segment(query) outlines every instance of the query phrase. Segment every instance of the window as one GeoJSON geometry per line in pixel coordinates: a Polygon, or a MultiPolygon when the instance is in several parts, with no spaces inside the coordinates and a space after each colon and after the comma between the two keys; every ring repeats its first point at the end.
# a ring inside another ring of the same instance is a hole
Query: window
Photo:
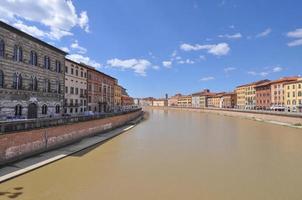
{"type": "Polygon", "coordinates": [[[15,116],[22,116],[22,106],[18,104],[18,105],[15,106],[15,116]]]}
{"type": "Polygon", "coordinates": [[[48,111],[47,105],[44,104],[42,107],[42,114],[45,115],[47,114],[47,109],[48,111]]]}
{"type": "Polygon", "coordinates": [[[32,77],[31,80],[31,88],[29,88],[33,91],[37,91],[38,87],[38,82],[36,77],[32,77]]]}
{"type": "Polygon", "coordinates": [[[75,94],[78,95],[78,88],[75,88],[75,94]]]}
{"type": "Polygon", "coordinates": [[[60,95],[61,91],[61,86],[60,81],[57,81],[57,93],[59,93],[60,95]]]}
{"type": "Polygon", "coordinates": [[[71,87],[70,90],[70,94],[74,94],[74,87],[71,87]]]}
{"type": "MultiPolygon", "coordinates": [[[[300,97],[302,96],[302,92],[300,90],[298,93],[299,98],[300,97]]],[[[1,84],[1,83],[0,82],[0,84],[1,84]]],[[[0,87],[1,87],[1,86],[0,85],[0,87]]]]}
{"type": "Polygon", "coordinates": [[[81,71],[81,77],[83,77],[83,71],[81,71]]]}
{"type": "Polygon", "coordinates": [[[73,68],[71,68],[71,69],[71,73],[73,76],[74,72],[73,68]]]}
{"type": "Polygon", "coordinates": [[[68,87],[65,87],[65,92],[67,95],[68,91],[68,87]]]}
{"type": "Polygon", "coordinates": [[[13,88],[18,90],[21,89],[22,89],[22,75],[18,73],[14,73],[13,78],[13,88]]]}
{"type": "Polygon", "coordinates": [[[46,79],[44,80],[44,84],[43,91],[46,92],[50,92],[51,87],[50,80],[46,79]]]}
{"type": "Polygon", "coordinates": [[[30,64],[36,66],[37,66],[37,62],[38,58],[37,57],[37,53],[35,51],[31,51],[30,54],[30,64]]]}
{"type": "Polygon", "coordinates": [[[76,72],[76,76],[78,76],[78,70],[74,71],[76,72]]]}
{"type": "Polygon", "coordinates": [[[61,73],[61,62],[57,60],[56,63],[56,72],[61,73]]]}
{"type": "Polygon", "coordinates": [[[48,56],[44,56],[44,66],[46,69],[50,69],[51,63],[50,62],[50,58],[48,56]]]}
{"type": "Polygon", "coordinates": [[[68,73],[68,67],[65,67],[65,73],[68,73]]]}
{"type": "Polygon", "coordinates": [[[23,54],[22,47],[15,45],[14,50],[14,58],[13,56],[14,60],[15,61],[22,62],[23,60],[23,54]]]}
{"type": "Polygon", "coordinates": [[[2,70],[0,70],[0,88],[3,88],[4,86],[4,75],[2,70]]]}
{"type": "Polygon", "coordinates": [[[296,100],[293,100],[292,103],[294,105],[296,105],[296,100]]]}
{"type": "Polygon", "coordinates": [[[0,58],[4,58],[5,56],[5,45],[4,41],[0,39],[0,58]]]}
{"type": "Polygon", "coordinates": [[[60,113],[60,105],[56,105],[55,109],[55,113],[58,113],[56,114],[60,113]]]}

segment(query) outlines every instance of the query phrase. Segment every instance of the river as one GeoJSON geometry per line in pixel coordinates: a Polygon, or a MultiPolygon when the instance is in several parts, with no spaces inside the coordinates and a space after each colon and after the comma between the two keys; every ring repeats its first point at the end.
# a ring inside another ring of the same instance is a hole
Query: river
{"type": "Polygon", "coordinates": [[[202,200],[302,200],[302,130],[249,120],[212,114],[171,110],[149,109],[149,119],[141,123],[131,130],[103,144],[95,146],[86,150],[1,184],[0,189],[0,199],[51,200],[91,200],[95,199],[114,200],[202,200]]]}

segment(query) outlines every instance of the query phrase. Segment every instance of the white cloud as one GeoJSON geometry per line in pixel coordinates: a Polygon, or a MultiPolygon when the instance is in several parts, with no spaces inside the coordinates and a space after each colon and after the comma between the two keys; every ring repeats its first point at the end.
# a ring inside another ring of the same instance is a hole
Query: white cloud
{"type": "Polygon", "coordinates": [[[70,52],[70,49],[67,47],[61,47],[60,49],[68,53],[70,52]]]}
{"type": "Polygon", "coordinates": [[[204,81],[202,82],[208,81],[216,79],[215,78],[211,76],[207,76],[209,77],[204,77],[199,80],[202,81],[204,81]]]}
{"type": "Polygon", "coordinates": [[[274,67],[272,71],[275,72],[279,72],[283,71],[283,68],[278,66],[279,67],[274,67]]]}
{"type": "Polygon", "coordinates": [[[256,76],[260,76],[265,77],[273,73],[277,73],[280,72],[284,70],[284,68],[279,66],[275,66],[277,67],[267,67],[270,69],[263,71],[259,72],[253,71],[248,71],[247,73],[250,75],[256,76]]]}
{"type": "Polygon", "coordinates": [[[195,61],[188,59],[184,60],[180,60],[176,63],[181,64],[195,64],[195,61]]]}
{"type": "Polygon", "coordinates": [[[232,67],[226,67],[228,68],[224,68],[224,72],[226,73],[236,70],[236,68],[232,67]]]}
{"type": "Polygon", "coordinates": [[[292,31],[287,33],[287,36],[291,38],[295,38],[295,40],[291,42],[290,41],[287,45],[290,47],[293,47],[302,45],[302,28],[298,29],[294,30],[296,31],[292,31]]]}
{"type": "Polygon", "coordinates": [[[69,46],[73,49],[78,51],[76,52],[80,54],[85,54],[87,51],[87,49],[83,47],[80,46],[77,40],[76,40],[69,46]]]}
{"type": "Polygon", "coordinates": [[[90,58],[89,57],[78,54],[69,54],[71,55],[67,55],[67,58],[79,63],[83,63],[93,67],[98,68],[102,66],[101,64],[94,60],[93,60],[90,58]]]}
{"type": "Polygon", "coordinates": [[[142,59],[134,59],[122,60],[115,58],[114,59],[108,60],[107,63],[110,67],[116,68],[124,70],[130,69],[132,70],[139,75],[144,76],[146,76],[146,71],[152,64],[148,60],[142,59]]]}
{"type": "Polygon", "coordinates": [[[172,66],[172,62],[170,61],[164,61],[163,60],[162,65],[167,68],[171,68],[172,66]]]}
{"type": "Polygon", "coordinates": [[[267,28],[267,29],[260,33],[256,35],[257,38],[264,37],[268,36],[272,31],[272,29],[271,28],[267,28]]]}
{"type": "Polygon", "coordinates": [[[74,35],[71,31],[72,28],[77,26],[81,28],[87,32],[89,31],[89,19],[86,11],[82,11],[79,16],[71,0],[2,0],[0,7],[0,19],[1,19],[10,24],[14,25],[18,28],[20,28],[24,31],[35,36],[42,37],[47,37],[54,40],[58,40],[65,36],[74,35]],[[40,28],[34,25],[28,26],[26,22],[36,23],[40,28]],[[44,30],[41,30],[42,26],[44,30]]]}
{"type": "Polygon", "coordinates": [[[159,66],[155,65],[151,67],[153,68],[151,69],[158,70],[161,68],[159,66]]]}
{"type": "Polygon", "coordinates": [[[207,50],[208,53],[218,56],[227,55],[229,53],[230,49],[229,45],[227,43],[223,43],[207,45],[202,45],[198,44],[194,45],[183,43],[180,47],[181,50],[186,51],[192,51],[207,50]]]}
{"type": "Polygon", "coordinates": [[[236,33],[232,35],[227,34],[223,35],[222,35],[217,36],[221,38],[234,39],[238,39],[242,38],[242,34],[240,33],[236,33]]]}

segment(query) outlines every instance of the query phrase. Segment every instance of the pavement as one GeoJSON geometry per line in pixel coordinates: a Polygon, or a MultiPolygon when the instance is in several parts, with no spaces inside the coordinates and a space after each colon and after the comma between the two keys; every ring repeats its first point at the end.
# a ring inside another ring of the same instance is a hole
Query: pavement
{"type": "Polygon", "coordinates": [[[36,155],[37,156],[30,157],[25,159],[0,168],[0,183],[4,182],[11,179],[41,167],[64,158],[70,155],[78,152],[92,146],[110,139],[119,135],[133,128],[136,125],[133,123],[113,130],[99,135],[83,139],[76,143],[57,149],[36,155]]]}

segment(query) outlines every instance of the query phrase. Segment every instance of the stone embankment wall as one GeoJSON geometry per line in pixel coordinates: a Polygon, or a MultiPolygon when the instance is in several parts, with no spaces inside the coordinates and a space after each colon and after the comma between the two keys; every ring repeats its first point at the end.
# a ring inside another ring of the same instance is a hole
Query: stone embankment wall
{"type": "Polygon", "coordinates": [[[239,110],[223,109],[209,109],[191,108],[171,107],[151,107],[153,108],[160,109],[181,110],[195,112],[201,112],[218,114],[228,116],[245,118],[249,119],[265,121],[270,122],[277,122],[286,124],[294,126],[302,126],[302,116],[301,114],[293,113],[270,112],[266,111],[249,111],[245,110],[243,111],[239,110]]]}
{"type": "Polygon", "coordinates": [[[124,125],[129,122],[139,117],[143,112],[140,110],[133,112],[116,116],[93,120],[81,122],[58,126],[46,128],[39,129],[35,129],[13,133],[9,133],[0,135],[0,165],[30,156],[39,153],[66,145],[80,140],[86,137],[92,136],[118,127],[124,125]]]}

